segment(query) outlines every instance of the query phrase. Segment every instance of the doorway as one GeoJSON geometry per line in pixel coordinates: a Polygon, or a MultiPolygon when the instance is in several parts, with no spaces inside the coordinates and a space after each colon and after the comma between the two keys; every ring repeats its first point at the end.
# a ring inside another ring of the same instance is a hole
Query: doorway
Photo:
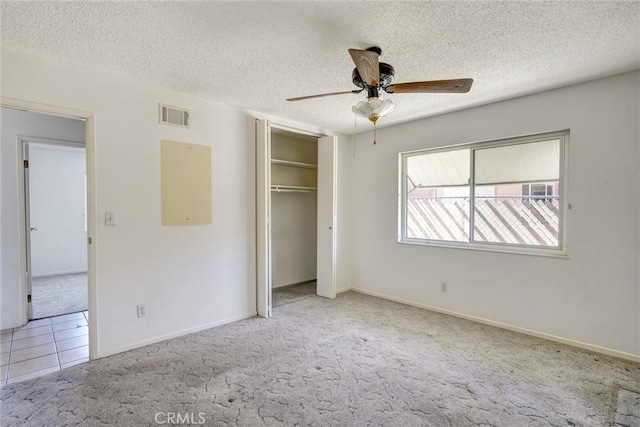
{"type": "Polygon", "coordinates": [[[86,156],[84,143],[37,138],[19,137],[22,142],[24,179],[26,247],[28,296],[28,320],[47,318],[88,311],[87,256],[87,233],[86,156]]]}
{"type": "Polygon", "coordinates": [[[257,312],[264,317],[270,317],[272,313],[274,288],[283,299],[291,299],[313,294],[335,299],[336,237],[335,223],[336,215],[336,191],[335,187],[336,141],[335,136],[323,136],[259,120],[256,124],[257,264],[257,312]],[[283,295],[281,291],[295,284],[296,289],[283,295]]]}
{"type": "Polygon", "coordinates": [[[62,331],[49,320],[53,334],[59,333],[59,339],[68,339],[82,332],[87,340],[90,360],[96,357],[98,340],[97,331],[96,255],[95,232],[97,226],[96,215],[97,205],[95,155],[95,119],[93,113],[68,108],[0,96],[0,109],[2,116],[2,157],[7,160],[1,170],[3,188],[12,190],[3,192],[3,248],[2,267],[3,279],[0,284],[2,311],[2,330],[18,328],[26,330],[41,324],[48,319],[29,322],[29,302],[31,286],[27,259],[30,229],[27,225],[25,187],[23,165],[23,144],[25,140],[37,143],[46,143],[48,137],[60,141],[84,141],[86,173],[86,192],[85,209],[86,231],[84,249],[87,253],[86,269],[87,273],[87,311],[57,317],[62,320],[76,316],[81,321],[80,315],[88,321],[88,327],[74,329],[73,333],[62,331]],[[68,136],[72,124],[80,125],[79,129],[68,136]],[[56,126],[62,120],[62,126],[56,126]]]}
{"type": "Polygon", "coordinates": [[[318,141],[317,137],[297,134],[273,128],[271,134],[271,258],[272,308],[276,311],[282,306],[317,293],[317,179],[318,141]]]}

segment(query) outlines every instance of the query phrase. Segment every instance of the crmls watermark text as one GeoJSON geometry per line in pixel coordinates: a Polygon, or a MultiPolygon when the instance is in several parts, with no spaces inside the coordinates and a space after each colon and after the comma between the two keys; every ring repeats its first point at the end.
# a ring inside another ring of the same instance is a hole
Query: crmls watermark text
{"type": "Polygon", "coordinates": [[[154,420],[157,424],[164,425],[199,425],[205,423],[205,413],[199,412],[200,413],[188,412],[183,413],[177,412],[159,412],[154,415],[154,420]]]}

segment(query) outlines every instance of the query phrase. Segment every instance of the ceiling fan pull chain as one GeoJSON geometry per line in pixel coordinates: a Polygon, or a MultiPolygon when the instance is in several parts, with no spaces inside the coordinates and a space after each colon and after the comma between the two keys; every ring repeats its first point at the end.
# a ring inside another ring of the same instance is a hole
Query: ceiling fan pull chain
{"type": "Polygon", "coordinates": [[[377,143],[376,138],[377,140],[377,134],[376,129],[377,131],[376,124],[375,122],[373,123],[374,127],[374,136],[373,145],[376,145],[377,143]]]}

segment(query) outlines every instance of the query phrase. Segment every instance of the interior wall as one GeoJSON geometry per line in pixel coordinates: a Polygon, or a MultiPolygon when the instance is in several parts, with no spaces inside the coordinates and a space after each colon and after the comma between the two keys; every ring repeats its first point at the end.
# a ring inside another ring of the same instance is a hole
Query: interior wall
{"type": "MultiPolygon", "coordinates": [[[[26,297],[23,292],[23,272],[27,270],[23,263],[20,251],[20,232],[22,226],[19,214],[19,204],[21,200],[19,189],[19,174],[23,173],[19,167],[22,163],[22,156],[18,136],[26,136],[64,140],[74,142],[84,142],[84,121],[6,108],[0,108],[0,258],[0,330],[21,325],[26,319],[26,314],[19,304],[26,297]]],[[[3,87],[3,95],[6,88],[3,87]]]]}
{"type": "MultiPolygon", "coordinates": [[[[256,311],[255,250],[255,114],[195,97],[45,60],[28,55],[2,50],[2,96],[91,112],[95,114],[97,216],[95,269],[97,302],[97,357],[103,356],[182,334],[254,315],[256,311]],[[212,224],[198,226],[161,226],[160,143],[161,139],[211,146],[212,224]],[[191,112],[191,129],[158,124],[158,102],[186,108],[191,112]],[[104,226],[104,212],[115,212],[116,226],[104,226]],[[147,317],[136,318],[137,304],[145,304],[147,317]]],[[[2,255],[3,285],[6,270],[14,269],[13,254],[16,239],[3,233],[3,243],[12,256],[2,255]]],[[[3,202],[3,221],[17,222],[17,202],[11,193],[3,202]]],[[[2,169],[4,190],[6,177],[16,175],[15,165],[2,169]]],[[[7,183],[6,188],[10,194],[14,188],[7,183]]]]}
{"type": "Polygon", "coordinates": [[[317,193],[285,193],[271,192],[272,235],[272,287],[275,288],[316,279],[317,265],[316,261],[317,247],[317,193]]]}
{"type": "Polygon", "coordinates": [[[29,190],[31,227],[37,229],[31,232],[31,273],[33,277],[73,273],[87,271],[87,234],[85,226],[85,188],[86,156],[84,149],[32,143],[29,146],[29,190]]]}
{"type": "Polygon", "coordinates": [[[350,138],[342,135],[338,135],[337,144],[336,193],[337,207],[336,230],[337,239],[336,246],[336,293],[347,291],[352,287],[351,279],[351,266],[352,248],[351,243],[352,217],[351,182],[352,178],[351,174],[354,160],[354,145],[350,138]]]}
{"type": "Polygon", "coordinates": [[[634,72],[378,130],[377,145],[372,145],[373,134],[369,132],[352,137],[356,152],[351,175],[352,287],[370,293],[478,318],[636,356],[640,355],[640,296],[639,259],[640,226],[639,193],[640,179],[639,91],[640,73],[634,72]],[[569,255],[568,259],[402,244],[398,244],[398,152],[516,136],[570,128],[568,183],[568,201],[573,207],[568,212],[567,238],[569,255]],[[448,282],[448,293],[440,292],[440,282],[448,282]]]}

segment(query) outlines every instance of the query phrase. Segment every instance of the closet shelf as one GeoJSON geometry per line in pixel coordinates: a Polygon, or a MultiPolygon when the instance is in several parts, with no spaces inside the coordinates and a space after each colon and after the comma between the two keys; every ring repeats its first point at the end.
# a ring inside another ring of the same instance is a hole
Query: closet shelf
{"type": "Polygon", "coordinates": [[[317,165],[315,164],[292,161],[277,159],[271,159],[271,164],[274,165],[279,165],[295,167],[313,169],[317,169],[317,165]]]}
{"type": "Polygon", "coordinates": [[[313,192],[317,190],[317,187],[300,186],[284,185],[271,185],[271,191],[278,192],[313,192]]]}

